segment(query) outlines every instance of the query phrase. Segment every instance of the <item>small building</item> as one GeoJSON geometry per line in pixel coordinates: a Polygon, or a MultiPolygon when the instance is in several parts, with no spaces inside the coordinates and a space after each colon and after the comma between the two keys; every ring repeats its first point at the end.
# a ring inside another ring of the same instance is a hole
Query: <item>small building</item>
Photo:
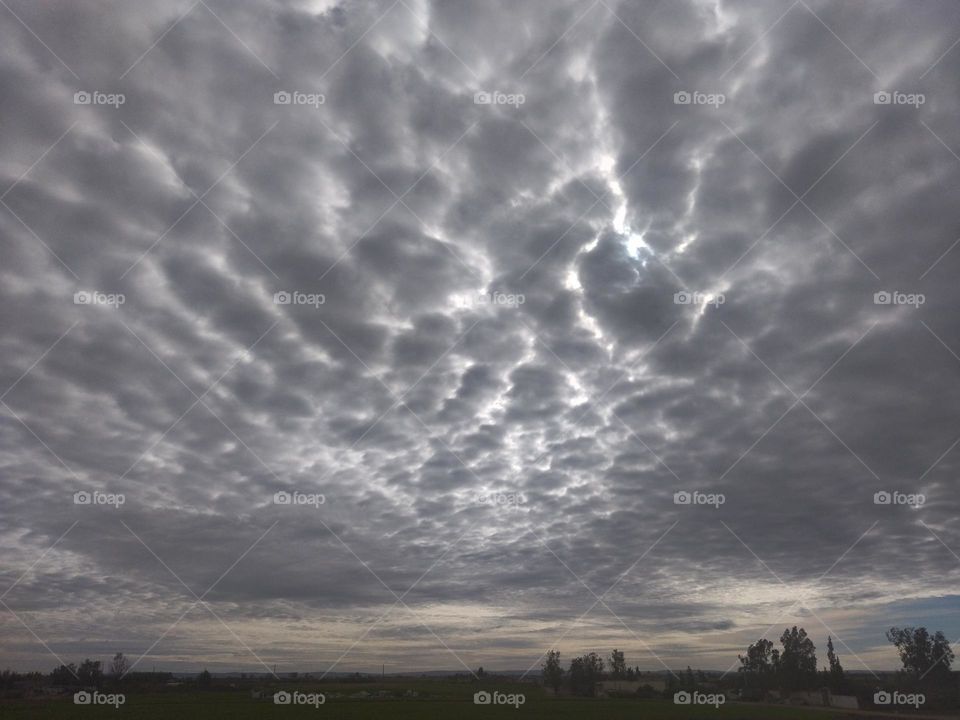
{"type": "Polygon", "coordinates": [[[662,692],[666,687],[666,681],[659,678],[644,678],[639,680],[609,679],[597,683],[596,688],[596,693],[598,697],[609,697],[619,695],[635,695],[642,687],[647,686],[658,692],[662,692]]]}
{"type": "Polygon", "coordinates": [[[815,691],[795,691],[783,698],[785,702],[794,705],[801,705],[823,707],[833,707],[843,709],[859,709],[859,704],[856,696],[834,694],[827,688],[821,688],[815,691]]]}

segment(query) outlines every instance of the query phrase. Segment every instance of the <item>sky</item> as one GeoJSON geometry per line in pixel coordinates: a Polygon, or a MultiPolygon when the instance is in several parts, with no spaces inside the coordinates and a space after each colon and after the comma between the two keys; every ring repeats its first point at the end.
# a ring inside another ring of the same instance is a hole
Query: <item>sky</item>
{"type": "Polygon", "coordinates": [[[960,225],[956,195],[960,186],[960,6],[950,0],[861,3],[816,0],[458,1],[161,0],[4,0],[0,5],[0,666],[38,670],[122,651],[142,669],[197,671],[535,670],[550,647],[571,656],[622,648],[631,667],[732,669],[749,643],[801,624],[814,639],[823,666],[828,635],[847,670],[878,671],[899,666],[885,629],[920,624],[958,639],[960,404],[960,225]]]}

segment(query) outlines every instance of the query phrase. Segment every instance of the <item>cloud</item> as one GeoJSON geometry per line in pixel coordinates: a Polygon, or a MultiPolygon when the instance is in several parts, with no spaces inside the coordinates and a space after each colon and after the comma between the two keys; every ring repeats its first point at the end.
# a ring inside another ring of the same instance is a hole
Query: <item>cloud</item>
{"type": "Polygon", "coordinates": [[[3,663],[47,670],[55,661],[12,614],[16,613],[62,657],[144,652],[209,588],[209,610],[197,606],[142,660],[159,666],[263,669],[244,643],[269,664],[323,670],[362,637],[336,668],[528,667],[555,642],[566,654],[628,645],[631,665],[724,668],[769,625],[803,623],[816,638],[838,634],[873,667],[895,666],[881,629],[938,615],[960,576],[954,483],[958,416],[955,223],[951,191],[960,176],[956,125],[959,16],[950,2],[896,3],[873,15],[822,1],[779,6],[747,1],[583,4],[310,3],[114,4],[107,13],[87,3],[13,4],[1,29],[3,102],[0,302],[3,420],[0,531],[6,555],[3,663]],[[123,493],[123,505],[74,505],[76,490],[123,493]],[[925,496],[921,507],[873,502],[878,490],[925,496]],[[123,93],[123,104],[74,104],[76,92],[123,93]],[[279,490],[325,496],[323,504],[273,504],[279,490]],[[724,496],[722,506],[674,503],[682,490],[724,496]],[[923,103],[875,102],[878,91],[924,96],[923,103]],[[523,102],[476,104],[475,92],[523,96],[523,102]],[[124,301],[76,303],[81,291],[124,301]],[[277,92],[301,93],[300,100],[276,104],[277,92]]]}

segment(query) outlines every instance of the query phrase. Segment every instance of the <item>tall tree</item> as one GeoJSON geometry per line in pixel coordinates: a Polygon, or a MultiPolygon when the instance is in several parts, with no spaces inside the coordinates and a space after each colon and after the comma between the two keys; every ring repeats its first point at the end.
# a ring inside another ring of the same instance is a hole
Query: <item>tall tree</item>
{"type": "Polygon", "coordinates": [[[744,683],[746,687],[768,689],[772,684],[774,674],[779,663],[779,652],[773,648],[773,641],[763,638],[754,643],[749,645],[745,656],[739,655],[740,666],[739,671],[744,674],[744,683]]]}
{"type": "Polygon", "coordinates": [[[918,681],[922,679],[939,681],[949,677],[954,654],[942,630],[931,636],[925,627],[908,627],[902,628],[892,627],[886,634],[887,639],[896,646],[905,672],[911,675],[918,681]]]}
{"type": "Polygon", "coordinates": [[[117,652],[110,663],[109,673],[118,680],[130,669],[130,663],[125,657],[122,652],[117,652]]]}
{"type": "Polygon", "coordinates": [[[780,668],[779,675],[782,686],[789,690],[808,688],[813,686],[816,680],[817,664],[814,645],[804,629],[795,627],[785,630],[780,639],[783,649],[779,659],[780,668]]]}
{"type": "Polygon", "coordinates": [[[550,650],[547,654],[543,667],[542,677],[546,685],[553,688],[555,692],[559,691],[563,678],[564,672],[560,663],[560,654],[558,650],[550,650]]]}
{"type": "Polygon", "coordinates": [[[624,652],[614,649],[611,654],[610,667],[611,677],[615,679],[623,679],[627,675],[626,669],[624,652]]]}
{"type": "Polygon", "coordinates": [[[831,637],[828,635],[827,652],[828,664],[829,664],[827,680],[829,688],[834,692],[840,692],[844,689],[845,681],[844,672],[840,662],[835,652],[831,637]]]}
{"type": "Polygon", "coordinates": [[[77,672],[81,685],[88,686],[100,687],[102,682],[103,674],[101,665],[101,661],[94,661],[89,659],[85,659],[78,668],[77,672]]]}
{"type": "Polygon", "coordinates": [[[591,652],[586,655],[574,658],[571,662],[569,673],[569,678],[572,691],[576,694],[592,697],[595,693],[597,682],[601,679],[604,667],[603,659],[595,653],[591,652]]]}

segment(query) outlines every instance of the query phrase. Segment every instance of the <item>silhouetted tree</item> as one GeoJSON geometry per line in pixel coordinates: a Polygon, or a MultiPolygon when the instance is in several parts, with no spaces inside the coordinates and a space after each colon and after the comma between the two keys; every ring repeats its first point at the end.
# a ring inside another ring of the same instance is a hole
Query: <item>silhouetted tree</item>
{"type": "Polygon", "coordinates": [[[207,689],[211,686],[212,682],[212,677],[208,670],[204,669],[198,676],[197,681],[199,689],[207,689]]]}
{"type": "Polygon", "coordinates": [[[623,679],[627,675],[624,653],[616,649],[611,652],[610,667],[611,677],[615,679],[623,679]]]}
{"type": "Polygon", "coordinates": [[[902,628],[892,627],[886,634],[887,639],[896,646],[905,671],[917,680],[926,679],[932,681],[941,681],[950,677],[950,668],[955,655],[942,631],[937,631],[932,637],[925,627],[908,627],[902,628]]]}
{"type": "Polygon", "coordinates": [[[828,636],[827,651],[827,655],[829,666],[827,672],[827,684],[831,691],[839,693],[842,692],[845,686],[845,678],[843,669],[834,649],[832,638],[828,636]]]}
{"type": "Polygon", "coordinates": [[[569,673],[569,680],[572,691],[576,694],[592,697],[595,693],[596,683],[601,679],[604,667],[603,659],[595,653],[591,652],[586,655],[574,658],[571,662],[569,673]]]}
{"type": "Polygon", "coordinates": [[[773,642],[767,639],[761,639],[748,646],[746,656],[738,655],[740,664],[739,672],[752,674],[759,678],[768,678],[774,672],[772,653],[776,652],[773,648],[773,642]]]}
{"type": "Polygon", "coordinates": [[[113,658],[110,665],[109,672],[112,676],[118,680],[130,669],[130,663],[125,657],[122,652],[117,652],[113,658]]]}
{"type": "Polygon", "coordinates": [[[100,661],[94,661],[86,658],[81,664],[77,670],[77,675],[81,685],[87,686],[100,687],[102,682],[103,674],[100,661]]]}
{"type": "Polygon", "coordinates": [[[561,686],[564,672],[560,663],[560,653],[556,650],[550,650],[547,654],[543,667],[542,675],[545,685],[552,687],[556,693],[561,686]]]}
{"type": "Polygon", "coordinates": [[[70,686],[77,684],[79,681],[76,665],[71,663],[67,665],[61,665],[50,673],[51,684],[55,685],[70,686]]]}
{"type": "Polygon", "coordinates": [[[817,664],[814,645],[803,628],[795,627],[785,630],[780,639],[783,646],[783,650],[779,657],[779,677],[781,686],[789,690],[800,689],[814,686],[816,680],[817,664]]]}

